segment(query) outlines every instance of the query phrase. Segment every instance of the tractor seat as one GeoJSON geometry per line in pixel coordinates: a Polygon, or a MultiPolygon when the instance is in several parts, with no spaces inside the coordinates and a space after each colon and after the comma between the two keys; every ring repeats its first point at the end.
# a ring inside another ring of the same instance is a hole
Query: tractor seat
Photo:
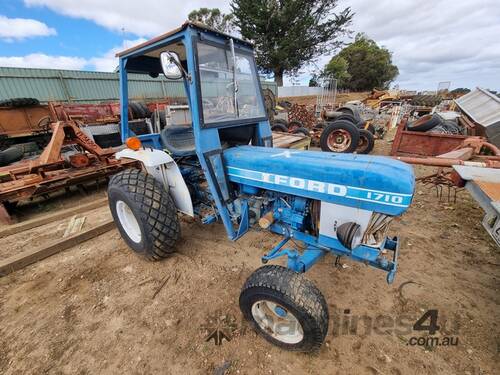
{"type": "Polygon", "coordinates": [[[160,137],[164,147],[175,157],[191,156],[196,154],[195,147],[195,143],[193,130],[191,125],[171,125],[166,127],[160,132],[160,137]]]}

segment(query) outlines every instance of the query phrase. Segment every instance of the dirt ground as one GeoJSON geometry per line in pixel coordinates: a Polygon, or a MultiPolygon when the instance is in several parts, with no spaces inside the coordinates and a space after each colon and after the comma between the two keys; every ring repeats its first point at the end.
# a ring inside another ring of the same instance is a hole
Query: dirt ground
{"type": "MultiPolygon", "coordinates": [[[[384,273],[360,264],[343,260],[344,267],[335,267],[333,257],[326,257],[307,274],[325,295],[330,311],[330,329],[325,343],[318,354],[298,354],[280,350],[259,337],[242,322],[238,304],[240,288],[251,272],[261,265],[259,257],[278,241],[278,237],[264,232],[252,231],[237,242],[228,241],[222,224],[204,225],[182,221],[182,235],[176,254],[163,262],[150,263],[133,254],[114,230],[0,279],[0,374],[180,374],[255,374],[498,374],[500,305],[499,282],[499,250],[479,224],[483,213],[466,191],[459,192],[456,204],[438,200],[434,192],[419,184],[413,204],[407,213],[395,221],[391,231],[404,239],[395,283],[387,286],[384,273]],[[452,337],[458,340],[457,346],[410,345],[411,338],[425,336],[425,332],[412,330],[413,325],[429,308],[438,310],[438,338],[452,337]],[[205,338],[217,326],[232,337],[218,346],[205,338]],[[363,322],[356,331],[355,320],[363,322]]],[[[17,252],[60,237],[70,218],[3,239],[0,243],[0,259],[17,252]]],[[[77,194],[65,198],[23,208],[27,217],[35,216],[48,207],[70,207],[104,195],[105,191],[100,189],[83,199],[77,194]]],[[[106,206],[86,214],[85,229],[110,216],[106,206]]],[[[375,153],[386,154],[390,144],[378,139],[375,153]]],[[[417,174],[428,173],[430,169],[416,168],[417,174]]]]}

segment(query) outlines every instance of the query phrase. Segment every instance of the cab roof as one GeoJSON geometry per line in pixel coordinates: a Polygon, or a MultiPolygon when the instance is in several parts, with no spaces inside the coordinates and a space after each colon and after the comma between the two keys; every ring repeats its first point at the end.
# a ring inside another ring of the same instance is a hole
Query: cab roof
{"type": "Polygon", "coordinates": [[[244,40],[216,30],[211,28],[204,24],[200,22],[190,21],[185,21],[181,26],[170,31],[153,38],[147,41],[125,50],[120,52],[116,54],[116,57],[121,57],[132,54],[137,51],[143,48],[158,42],[162,40],[172,36],[183,31],[189,27],[193,28],[200,31],[207,32],[211,33],[222,38],[227,39],[231,38],[243,44],[253,47],[252,43],[244,40]]]}

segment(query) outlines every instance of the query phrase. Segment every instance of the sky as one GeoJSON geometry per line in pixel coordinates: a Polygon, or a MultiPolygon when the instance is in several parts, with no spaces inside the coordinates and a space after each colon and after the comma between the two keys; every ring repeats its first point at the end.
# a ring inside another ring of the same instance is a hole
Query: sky
{"type": "MultiPolygon", "coordinates": [[[[393,53],[393,62],[398,66],[400,73],[395,82],[401,89],[416,90],[435,90],[439,82],[451,81],[451,88],[478,86],[500,91],[500,0],[339,0],[338,10],[350,7],[355,13],[351,27],[351,36],[343,36],[344,42],[349,42],[357,32],[363,32],[393,53]]],[[[117,66],[115,53],[181,25],[191,10],[201,7],[217,7],[226,12],[230,9],[227,0],[51,0],[0,0],[0,66],[111,71],[117,66]]],[[[286,77],[285,85],[307,83],[312,72],[322,67],[337,51],[325,51],[324,55],[317,58],[314,63],[304,67],[298,77],[286,77]]]]}

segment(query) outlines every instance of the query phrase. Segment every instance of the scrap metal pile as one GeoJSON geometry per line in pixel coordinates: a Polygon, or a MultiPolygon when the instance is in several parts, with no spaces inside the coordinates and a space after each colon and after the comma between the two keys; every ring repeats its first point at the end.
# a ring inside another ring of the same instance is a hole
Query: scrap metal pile
{"type": "Polygon", "coordinates": [[[436,193],[441,200],[446,190],[448,200],[455,199],[457,190],[465,187],[486,213],[482,225],[500,247],[500,99],[486,90],[478,89],[453,101],[444,101],[432,109],[432,113],[421,116],[415,109],[405,111],[397,129],[391,151],[391,155],[406,163],[437,167],[435,172],[417,179],[424,184],[436,189],[436,193]]]}
{"type": "Polygon", "coordinates": [[[271,124],[272,131],[277,132],[283,132],[295,134],[303,134],[311,138],[313,145],[318,146],[324,151],[333,152],[369,154],[374,146],[376,133],[376,129],[373,125],[371,119],[367,119],[361,115],[360,108],[354,105],[346,105],[335,109],[326,107],[321,110],[314,106],[286,103],[286,105],[279,108],[271,124]]]}
{"type": "MultiPolygon", "coordinates": [[[[62,189],[68,189],[74,185],[82,187],[85,182],[98,181],[126,168],[138,166],[136,162],[127,160],[117,160],[114,156],[116,148],[106,146],[122,145],[118,128],[119,119],[118,104],[67,104],[51,103],[42,106],[34,99],[23,98],[1,102],[0,114],[0,220],[9,223],[13,221],[11,212],[18,202],[40,196],[46,196],[50,193],[62,189]]],[[[151,116],[151,110],[144,105],[135,104],[130,106],[130,125],[139,133],[144,126],[144,117],[151,116]]],[[[166,103],[154,103],[156,108],[166,103]]]]}

